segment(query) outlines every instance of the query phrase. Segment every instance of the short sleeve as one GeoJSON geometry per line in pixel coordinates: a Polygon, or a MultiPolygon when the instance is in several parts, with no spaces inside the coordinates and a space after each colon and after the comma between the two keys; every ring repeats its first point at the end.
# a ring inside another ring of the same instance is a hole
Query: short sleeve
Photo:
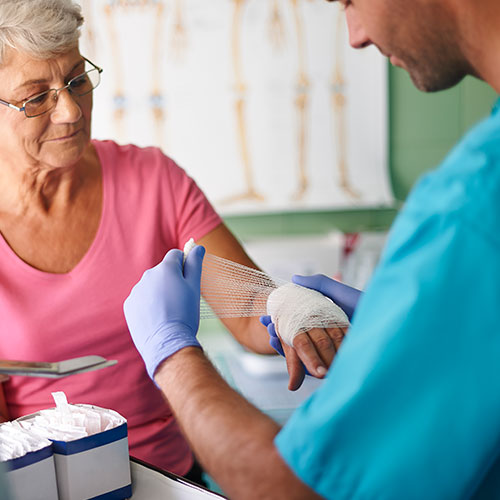
{"type": "Polygon", "coordinates": [[[498,374],[500,355],[500,338],[497,313],[500,300],[500,249],[497,241],[481,229],[481,220],[463,219],[459,213],[423,213],[409,209],[402,213],[393,229],[383,258],[356,312],[351,329],[335,360],[323,385],[293,416],[276,438],[276,444],[282,456],[296,474],[322,496],[336,498],[392,498],[396,499],[463,498],[471,495],[498,456],[500,440],[500,378],[498,374]]]}
{"type": "Polygon", "coordinates": [[[177,248],[183,248],[184,244],[191,238],[197,240],[221,224],[222,220],[215,210],[206,196],[191,177],[171,159],[165,158],[168,163],[169,181],[169,187],[171,191],[171,195],[175,202],[172,208],[175,212],[176,230],[176,235],[178,242],[177,248]]]}

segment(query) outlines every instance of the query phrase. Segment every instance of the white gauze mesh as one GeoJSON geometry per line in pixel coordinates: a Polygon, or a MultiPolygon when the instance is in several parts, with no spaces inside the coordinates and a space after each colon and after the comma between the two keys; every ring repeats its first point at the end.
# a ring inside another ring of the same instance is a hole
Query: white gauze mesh
{"type": "MultiPolygon", "coordinates": [[[[270,315],[282,340],[292,347],[295,335],[316,328],[349,327],[349,321],[342,309],[321,293],[283,280],[274,278],[263,272],[211,254],[206,254],[203,263],[201,281],[201,293],[203,299],[200,306],[200,319],[217,318],[249,317],[270,315]]],[[[185,257],[194,245],[194,241],[190,240],[184,248],[185,257]]]]}

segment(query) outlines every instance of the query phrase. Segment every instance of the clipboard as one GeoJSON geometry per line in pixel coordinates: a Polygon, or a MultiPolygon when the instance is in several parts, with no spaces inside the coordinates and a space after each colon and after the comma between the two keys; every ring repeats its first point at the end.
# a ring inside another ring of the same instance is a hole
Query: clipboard
{"type": "Polygon", "coordinates": [[[173,473],[158,468],[134,457],[130,457],[131,472],[132,480],[132,495],[131,500],[183,500],[204,499],[219,500],[227,498],[173,473]]]}

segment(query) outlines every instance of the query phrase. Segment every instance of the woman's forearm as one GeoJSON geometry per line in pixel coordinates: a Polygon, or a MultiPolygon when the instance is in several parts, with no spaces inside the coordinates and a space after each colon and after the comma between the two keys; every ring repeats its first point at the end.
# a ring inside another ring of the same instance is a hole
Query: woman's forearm
{"type": "Polygon", "coordinates": [[[3,422],[7,421],[10,419],[7,405],[5,397],[3,385],[2,384],[9,379],[9,377],[5,375],[0,374],[0,423],[3,422]]]}

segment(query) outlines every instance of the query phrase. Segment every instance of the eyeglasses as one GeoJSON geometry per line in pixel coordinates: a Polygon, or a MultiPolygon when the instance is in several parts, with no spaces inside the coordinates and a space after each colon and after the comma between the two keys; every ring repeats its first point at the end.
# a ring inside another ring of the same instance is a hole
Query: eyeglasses
{"type": "Polygon", "coordinates": [[[39,116],[48,112],[55,108],[57,101],[59,92],[66,89],[73,95],[79,97],[85,96],[94,90],[100,84],[100,74],[104,70],[84,57],[85,63],[85,72],[71,79],[65,86],[58,89],[50,89],[39,94],[25,101],[21,108],[0,98],[0,103],[7,106],[12,109],[24,112],[27,118],[33,118],[39,116]]]}

